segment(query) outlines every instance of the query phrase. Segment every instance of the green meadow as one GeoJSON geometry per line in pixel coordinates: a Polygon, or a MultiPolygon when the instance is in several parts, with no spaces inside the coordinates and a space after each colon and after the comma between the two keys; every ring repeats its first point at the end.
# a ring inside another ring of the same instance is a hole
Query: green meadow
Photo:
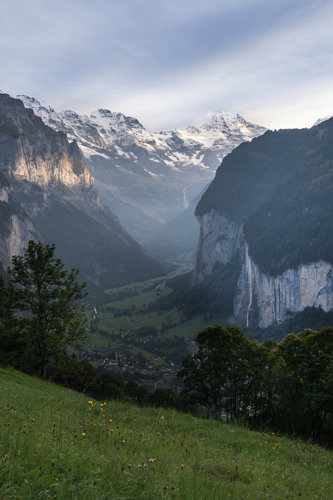
{"type": "Polygon", "coordinates": [[[208,420],[160,408],[142,408],[114,401],[95,401],[81,394],[23,374],[12,369],[1,368],[0,373],[0,499],[146,499],[195,499],[281,499],[298,498],[327,500],[333,498],[333,459],[332,452],[318,446],[271,433],[254,432],[238,425],[208,420]]]}
{"type": "Polygon", "coordinates": [[[209,320],[201,314],[195,315],[188,320],[180,310],[173,306],[166,309],[155,307],[160,299],[169,295],[173,291],[167,284],[169,279],[183,273],[188,270],[189,266],[178,266],[177,270],[159,278],[148,280],[144,282],[134,282],[128,285],[114,288],[105,291],[105,297],[102,304],[98,308],[98,322],[95,326],[96,332],[91,338],[89,344],[94,347],[118,347],[122,344],[121,337],[135,335],[136,339],[146,334],[138,332],[144,327],[157,329],[157,338],[163,340],[168,339],[172,340],[175,336],[194,338],[199,331],[216,323],[217,318],[209,320]],[[99,332],[103,332],[102,336],[99,332]]]}

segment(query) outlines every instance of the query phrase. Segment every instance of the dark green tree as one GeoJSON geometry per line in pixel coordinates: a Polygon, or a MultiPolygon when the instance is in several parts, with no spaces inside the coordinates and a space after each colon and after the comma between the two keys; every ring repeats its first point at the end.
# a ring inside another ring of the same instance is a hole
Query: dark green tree
{"type": "Polygon", "coordinates": [[[13,256],[12,265],[8,270],[10,278],[7,288],[10,294],[10,303],[20,324],[21,340],[25,347],[27,365],[31,366],[35,372],[45,376],[48,365],[58,356],[66,352],[69,347],[77,347],[85,340],[86,318],[83,305],[79,302],[85,295],[85,283],[79,284],[77,280],[79,270],[74,269],[70,271],[65,270],[62,261],[54,257],[55,245],[46,245],[30,240],[23,256],[13,256]]]}
{"type": "Polygon", "coordinates": [[[0,274],[0,363],[10,365],[16,365],[19,361],[21,349],[19,331],[19,323],[15,316],[13,308],[10,300],[11,294],[11,290],[6,285],[2,276],[0,274]]]}
{"type": "Polygon", "coordinates": [[[297,334],[288,334],[275,350],[274,355],[275,360],[274,373],[275,392],[276,398],[275,404],[276,422],[280,422],[286,432],[306,436],[319,437],[324,434],[329,434],[332,439],[333,401],[333,328],[329,327],[317,332],[308,329],[297,334]],[[327,433],[328,426],[332,429],[327,433]]]}
{"type": "Polygon", "coordinates": [[[186,357],[183,361],[183,367],[178,375],[184,379],[184,393],[191,397],[193,401],[204,405],[211,414],[218,416],[223,412],[227,417],[240,418],[246,416],[250,404],[254,399],[253,394],[254,386],[253,369],[251,360],[259,348],[256,342],[248,340],[238,327],[228,327],[214,326],[200,332],[197,337],[198,351],[195,355],[186,357]]]}

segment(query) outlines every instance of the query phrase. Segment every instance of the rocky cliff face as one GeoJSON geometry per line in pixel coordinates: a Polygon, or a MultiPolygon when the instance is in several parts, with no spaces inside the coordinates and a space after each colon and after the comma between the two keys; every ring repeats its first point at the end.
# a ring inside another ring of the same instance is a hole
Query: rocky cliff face
{"type": "Polygon", "coordinates": [[[301,311],[308,307],[319,307],[326,312],[333,310],[333,265],[327,262],[319,261],[300,265],[293,269],[289,269],[277,276],[271,276],[261,272],[258,266],[252,259],[243,233],[242,224],[237,224],[229,220],[224,216],[213,211],[198,218],[200,226],[200,235],[195,280],[198,283],[213,271],[216,263],[227,264],[238,250],[240,257],[240,271],[236,289],[229,292],[233,294],[234,314],[229,320],[243,326],[250,327],[258,326],[264,328],[275,322],[280,323],[287,319],[290,314],[301,311]]]}
{"type": "Polygon", "coordinates": [[[31,221],[13,213],[8,221],[7,226],[8,232],[0,232],[0,263],[5,271],[11,263],[11,260],[14,255],[22,255],[30,239],[38,240],[42,238],[34,226],[31,221]]]}
{"type": "Polygon", "coordinates": [[[0,212],[1,216],[0,225],[0,262],[4,271],[10,264],[13,256],[22,254],[25,247],[30,239],[41,239],[40,235],[27,215],[15,201],[12,188],[6,180],[0,173],[0,212]]]}
{"type": "Polygon", "coordinates": [[[56,190],[61,190],[64,196],[66,190],[68,197],[73,196],[77,193],[81,197],[96,202],[97,196],[94,180],[83,160],[76,142],[69,143],[65,134],[61,132],[55,133],[43,124],[40,118],[35,115],[32,110],[26,110],[20,100],[10,98],[4,94],[0,94],[0,146],[1,150],[0,165],[0,170],[10,178],[20,181],[26,181],[40,187],[49,193],[56,190]]]}
{"type": "Polygon", "coordinates": [[[237,249],[239,249],[243,239],[242,226],[229,221],[225,216],[222,216],[214,211],[202,216],[198,217],[200,229],[200,234],[197,258],[197,264],[195,270],[195,281],[200,282],[206,276],[212,272],[216,263],[226,264],[232,257],[237,249]]]}
{"type": "Polygon", "coordinates": [[[148,257],[136,241],[124,230],[111,212],[100,205],[94,180],[82,157],[76,142],[69,143],[64,133],[55,131],[49,127],[29,109],[25,108],[20,100],[14,99],[5,94],[0,94],[0,268],[6,269],[13,255],[22,253],[29,239],[37,239],[47,243],[55,243],[58,255],[68,268],[77,267],[81,270],[82,278],[91,283],[104,287],[134,280],[143,279],[161,271],[160,265],[148,257]]]}

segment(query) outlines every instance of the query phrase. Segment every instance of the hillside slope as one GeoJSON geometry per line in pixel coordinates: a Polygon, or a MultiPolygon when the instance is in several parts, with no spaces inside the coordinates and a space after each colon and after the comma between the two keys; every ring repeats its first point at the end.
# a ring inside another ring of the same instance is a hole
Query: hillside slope
{"type": "Polygon", "coordinates": [[[236,285],[230,292],[233,302],[233,318],[242,325],[266,327],[274,322],[280,322],[287,318],[289,312],[298,312],[308,307],[320,307],[325,311],[333,310],[333,235],[332,228],[333,206],[333,119],[308,129],[268,132],[250,143],[242,144],[226,157],[217,172],[214,180],[199,202],[196,212],[201,228],[201,233],[195,279],[198,283],[214,271],[214,266],[232,264],[238,276],[236,285]],[[237,252],[239,259],[234,260],[237,252]]]}
{"type": "Polygon", "coordinates": [[[87,498],[91,499],[110,498],[142,498],[147,499],[164,498],[206,500],[227,498],[276,499],[295,497],[326,500],[333,497],[332,474],[332,453],[322,448],[271,434],[255,432],[234,425],[201,419],[164,409],[140,408],[115,401],[98,403],[83,395],[22,374],[13,370],[0,368],[0,497],[5,498],[87,498]]]}

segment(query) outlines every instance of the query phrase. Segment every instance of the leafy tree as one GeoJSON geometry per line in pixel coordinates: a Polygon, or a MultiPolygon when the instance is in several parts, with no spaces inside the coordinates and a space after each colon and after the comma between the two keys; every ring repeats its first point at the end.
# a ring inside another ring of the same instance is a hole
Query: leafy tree
{"type": "Polygon", "coordinates": [[[275,360],[274,356],[275,350],[278,345],[276,341],[272,340],[266,340],[263,344],[259,345],[257,351],[251,361],[253,373],[253,387],[251,395],[252,399],[251,406],[253,409],[253,415],[254,419],[257,423],[271,426],[273,417],[274,393],[274,382],[273,373],[275,360]]]}
{"type": "Polygon", "coordinates": [[[332,426],[333,412],[333,327],[323,329],[319,332],[308,330],[294,334],[288,334],[284,340],[279,344],[274,353],[275,361],[274,377],[276,400],[275,405],[276,421],[289,433],[307,436],[311,435],[317,437],[325,433],[328,426],[332,426]]]}
{"type": "Polygon", "coordinates": [[[77,283],[78,269],[73,269],[69,271],[65,270],[62,261],[54,257],[55,245],[46,245],[30,240],[23,256],[13,256],[12,265],[8,270],[10,277],[8,288],[10,295],[11,307],[15,310],[16,316],[20,322],[21,336],[26,349],[26,358],[36,372],[45,377],[47,365],[59,355],[66,352],[69,347],[76,347],[84,341],[86,319],[83,306],[78,301],[86,295],[84,291],[86,284],[77,283]]]}
{"type": "Polygon", "coordinates": [[[198,351],[194,356],[187,356],[183,361],[183,367],[178,375],[184,379],[184,392],[192,398],[192,400],[204,405],[208,411],[217,416],[224,412],[228,418],[233,417],[239,418],[246,415],[252,397],[254,377],[251,359],[256,353],[259,348],[255,341],[249,341],[238,327],[228,327],[214,326],[200,332],[197,337],[198,351]]]}

